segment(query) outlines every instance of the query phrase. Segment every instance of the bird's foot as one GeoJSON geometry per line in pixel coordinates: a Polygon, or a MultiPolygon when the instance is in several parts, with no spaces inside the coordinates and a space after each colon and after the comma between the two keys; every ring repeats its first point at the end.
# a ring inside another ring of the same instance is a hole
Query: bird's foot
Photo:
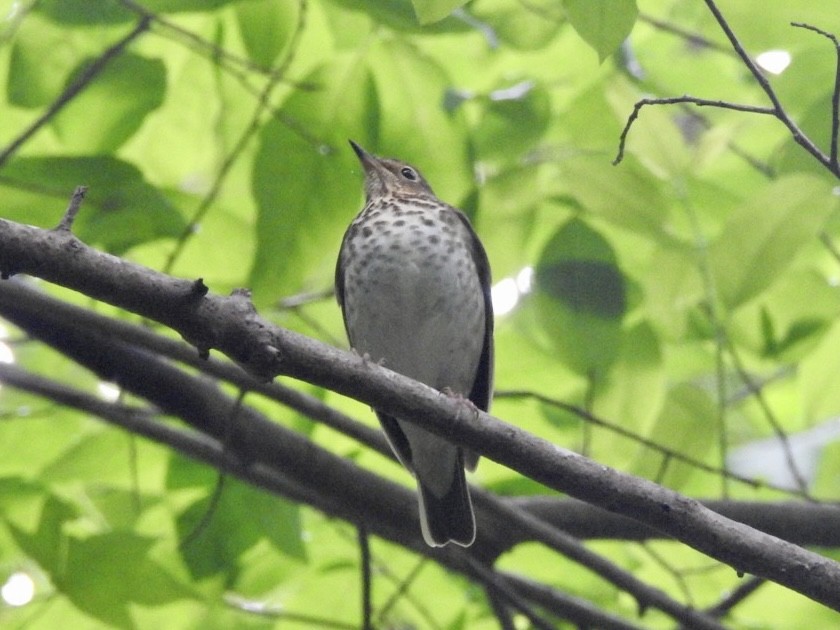
{"type": "Polygon", "coordinates": [[[443,394],[468,408],[472,412],[477,415],[480,410],[471,400],[459,392],[457,392],[448,387],[444,387],[441,391],[443,394]]]}
{"type": "Polygon", "coordinates": [[[381,358],[374,362],[368,352],[361,353],[355,348],[351,347],[350,349],[352,353],[359,357],[362,363],[366,366],[372,362],[381,367],[385,365],[385,359],[381,358]]]}

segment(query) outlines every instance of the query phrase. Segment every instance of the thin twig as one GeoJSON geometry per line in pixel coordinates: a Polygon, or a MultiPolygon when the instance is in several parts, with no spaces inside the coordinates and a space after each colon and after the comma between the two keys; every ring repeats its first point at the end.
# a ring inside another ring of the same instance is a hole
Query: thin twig
{"type": "Polygon", "coordinates": [[[687,42],[695,46],[709,49],[726,54],[732,55],[732,50],[728,47],[713,41],[700,34],[694,33],[673,24],[644,13],[639,13],[638,20],[647,23],[657,29],[677,36],[682,38],[687,42]]]}
{"type": "Polygon", "coordinates": [[[539,393],[527,390],[501,390],[494,393],[494,398],[498,399],[507,398],[529,398],[537,401],[569,412],[581,418],[587,422],[602,427],[659,453],[665,457],[684,463],[704,472],[725,477],[730,480],[745,484],[754,489],[767,488],[775,490],[799,497],[808,498],[808,496],[798,491],[775,486],[762,480],[753,479],[739,475],[728,470],[710,465],[700,460],[669,448],[644,437],[640,436],[621,426],[609,422],[575,405],[561,401],[539,393]]]}
{"type": "Polygon", "coordinates": [[[724,341],[733,364],[741,380],[755,399],[765,416],[782,448],[787,466],[804,498],[815,501],[808,491],[808,485],[798,466],[788,437],[763,394],[763,390],[754,381],[745,368],[730,338],[725,336],[724,341]]]}
{"type": "Polygon", "coordinates": [[[688,606],[694,606],[693,598],[690,590],[686,582],[684,575],[670,564],[669,560],[657,551],[654,546],[642,541],[641,546],[647,553],[655,563],[661,567],[663,571],[670,575],[681,592],[688,606]]]}
{"type": "Polygon", "coordinates": [[[755,576],[751,576],[743,579],[741,584],[718,603],[710,608],[706,609],[707,614],[720,618],[725,616],[731,609],[744,600],[768,581],[763,578],[755,576]]]}
{"type": "Polygon", "coordinates": [[[88,186],[77,186],[72,195],[67,208],[59,224],[55,229],[58,231],[71,232],[73,223],[88,190],[88,186]]]}
{"type": "Polygon", "coordinates": [[[833,173],[838,174],[837,170],[828,157],[807,137],[793,120],[789,117],[768,80],[757,65],[745,50],[718,8],[713,0],[703,0],[727,37],[731,45],[767,96],[773,105],[773,112],[776,118],[782,122],[790,131],[795,142],[804,148],[823,165],[830,169],[833,173]]]}
{"type": "Polygon", "coordinates": [[[105,51],[82,71],[73,81],[38,118],[0,153],[0,168],[28,140],[68,104],[91,82],[103,71],[112,60],[119,56],[130,43],[149,28],[149,18],[143,17],[132,31],[105,51]]]}
{"type": "Polygon", "coordinates": [[[200,203],[193,216],[179,236],[163,267],[163,272],[167,273],[171,270],[196,228],[217,198],[230,171],[252,139],[261,128],[264,113],[271,110],[269,101],[272,93],[284,76],[294,58],[305,23],[307,0],[300,0],[299,19],[289,45],[289,53],[272,73],[262,90],[250,122],[222,163],[211,187],[200,203]]]}
{"type": "MultiPolygon", "coordinates": [[[[699,106],[708,106],[745,112],[771,115],[784,124],[789,131],[794,141],[802,147],[833,174],[840,177],[840,167],[837,156],[837,129],[840,122],[840,46],[837,46],[838,57],[833,104],[832,129],[832,152],[830,156],[825,154],[800,128],[787,113],[765,75],[746,51],[713,0],[703,0],[729,41],[734,51],[748,69],[753,77],[772,104],[772,107],[751,106],[723,101],[716,101],[690,96],[667,98],[646,98],[637,102],[622,131],[619,142],[619,149],[612,165],[618,164],[623,159],[627,135],[641,108],[646,105],[664,105],[678,103],[689,103],[699,106]]],[[[819,29],[805,25],[794,24],[817,32],[835,40],[833,36],[819,29]]]]}
{"type": "Polygon", "coordinates": [[[369,539],[368,533],[362,525],[357,528],[357,538],[360,552],[361,578],[362,616],[362,624],[361,626],[363,630],[372,630],[372,609],[371,568],[371,561],[369,539]]]}
{"type": "MultiPolygon", "coordinates": [[[[379,626],[387,623],[387,617],[390,613],[392,608],[408,593],[410,587],[418,577],[421,570],[428,564],[428,559],[424,557],[420,557],[415,565],[404,579],[399,581],[397,589],[393,592],[389,598],[382,606],[377,614],[377,621],[376,625],[379,626]]],[[[433,621],[429,612],[417,602],[410,600],[412,604],[427,623],[431,625],[433,621]]],[[[388,570],[385,575],[392,578],[396,577],[388,570]]]]}
{"type": "Polygon", "coordinates": [[[628,119],[620,135],[618,152],[612,164],[616,165],[622,161],[624,155],[626,140],[631,127],[638,117],[641,109],[647,105],[690,104],[702,107],[712,107],[759,114],[775,116],[777,112],[773,108],[735,103],[725,101],[706,99],[685,95],[678,97],[652,98],[645,98],[638,101],[628,119]]]}
{"type": "Polygon", "coordinates": [[[840,170],[838,163],[838,129],[840,126],[840,42],[836,36],[821,29],[805,23],[793,22],[790,24],[795,27],[801,28],[815,32],[827,38],[834,44],[837,60],[835,70],[834,88],[832,98],[832,116],[831,135],[830,158],[832,166],[836,169],[840,170]]]}
{"type": "Polygon", "coordinates": [[[528,601],[518,593],[498,574],[491,568],[468,556],[464,557],[474,576],[482,582],[488,591],[494,591],[496,595],[504,600],[511,606],[516,609],[526,617],[534,627],[544,630],[555,630],[556,626],[538,614],[528,601]]]}

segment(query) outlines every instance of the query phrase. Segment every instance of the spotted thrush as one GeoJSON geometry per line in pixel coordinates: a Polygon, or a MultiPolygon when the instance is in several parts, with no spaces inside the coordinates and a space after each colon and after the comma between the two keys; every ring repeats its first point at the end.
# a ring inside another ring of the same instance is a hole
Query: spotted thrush
{"type": "MultiPolygon", "coordinates": [[[[375,157],[350,140],[364,170],[366,204],[344,234],[336,270],[336,293],[352,348],[384,366],[437,389],[468,398],[478,408],[487,411],[491,396],[493,367],[493,315],[490,294],[490,271],[487,255],[465,214],[439,199],[417,169],[399,160],[375,157]]],[[[463,468],[475,469],[478,457],[417,425],[376,411],[391,446],[400,461],[417,480],[422,536],[429,546],[442,546],[451,542],[467,547],[475,540],[475,521],[463,468]]]]}

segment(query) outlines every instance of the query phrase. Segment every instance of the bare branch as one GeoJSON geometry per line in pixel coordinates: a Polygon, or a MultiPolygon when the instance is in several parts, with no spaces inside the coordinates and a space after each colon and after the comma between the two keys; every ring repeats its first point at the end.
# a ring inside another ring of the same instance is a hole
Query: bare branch
{"type": "Polygon", "coordinates": [[[56,230],[68,232],[72,231],[72,225],[84,199],[88,189],[88,186],[78,186],[75,190],[73,194],[66,210],[56,230]]]}
{"type": "MultiPolygon", "coordinates": [[[[763,107],[711,100],[690,96],[666,98],[646,98],[637,102],[620,136],[618,151],[612,165],[618,164],[623,159],[627,135],[641,108],[646,105],[663,105],[679,103],[687,103],[699,106],[708,106],[773,116],[787,127],[794,141],[801,146],[821,164],[836,176],[840,177],[840,167],[837,161],[837,129],[840,112],[840,47],[838,47],[838,64],[835,83],[834,108],[832,120],[832,153],[829,157],[811,140],[789,116],[769,82],[761,70],[748,54],[713,0],[703,0],[729,41],[734,51],[748,69],[771,103],[772,107],[763,107]]],[[[816,28],[798,24],[793,25],[805,27],[831,38],[832,36],[816,28]]]]}
{"type": "Polygon", "coordinates": [[[776,111],[771,108],[727,102],[727,101],[704,99],[685,95],[678,97],[652,98],[641,99],[637,102],[624,127],[620,136],[618,153],[611,164],[616,165],[622,161],[624,155],[626,140],[631,127],[638,117],[640,112],[643,107],[650,105],[690,104],[702,107],[711,107],[767,115],[776,115],[776,111]]]}
{"type": "Polygon", "coordinates": [[[838,130],[840,127],[840,42],[836,36],[821,29],[805,23],[791,22],[792,26],[806,29],[817,33],[829,39],[834,45],[837,58],[835,69],[835,73],[834,88],[832,98],[831,144],[830,149],[830,158],[832,166],[836,169],[840,170],[838,163],[838,130]]]}
{"type": "MultiPolygon", "coordinates": [[[[456,443],[462,444],[555,490],[643,522],[744,573],[759,574],[840,611],[840,564],[725,518],[703,507],[699,502],[648,481],[612,469],[550,443],[482,412],[463,414],[463,406],[433,390],[396,373],[267,322],[241,297],[224,298],[210,294],[202,298],[190,298],[192,282],[174,279],[154,271],[92,250],[76,239],[70,252],[63,234],[0,220],[0,271],[30,273],[165,324],[203,348],[218,348],[264,379],[280,373],[341,393],[413,423],[423,419],[424,428],[456,443]]],[[[409,492],[412,512],[417,509],[409,492]]],[[[258,453],[265,446],[255,444],[258,453]]]]}

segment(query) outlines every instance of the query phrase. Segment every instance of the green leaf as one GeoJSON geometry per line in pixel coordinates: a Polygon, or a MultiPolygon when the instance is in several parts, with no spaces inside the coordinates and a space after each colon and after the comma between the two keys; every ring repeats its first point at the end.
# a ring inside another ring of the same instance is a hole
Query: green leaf
{"type": "Polygon", "coordinates": [[[144,0],[143,6],[151,12],[208,12],[227,5],[241,2],[245,0],[144,0]]]}
{"type": "Polygon", "coordinates": [[[523,153],[532,148],[542,137],[548,125],[550,114],[550,98],[548,92],[541,85],[527,84],[520,87],[516,95],[509,98],[487,99],[483,117],[474,131],[474,137],[477,151],[480,158],[509,162],[518,161],[523,153]]]}
{"type": "Polygon", "coordinates": [[[719,295],[726,308],[733,309],[759,294],[771,285],[792,263],[801,249],[813,240],[837,205],[837,197],[832,194],[832,184],[824,179],[806,175],[790,175],[773,182],[757,197],[746,201],[730,218],[719,238],[712,245],[709,252],[710,263],[719,295]]]}
{"type": "Polygon", "coordinates": [[[96,38],[60,27],[38,15],[30,15],[21,24],[12,43],[6,85],[6,93],[9,103],[19,107],[32,108],[48,105],[61,93],[73,68],[98,50],[96,38]]]}
{"type": "Polygon", "coordinates": [[[629,229],[660,241],[669,242],[672,237],[666,229],[669,202],[663,194],[661,181],[656,179],[633,158],[627,158],[617,167],[613,167],[605,156],[578,156],[561,162],[557,165],[561,174],[561,183],[566,193],[571,195],[587,210],[618,226],[629,229]]]}
{"type": "Polygon", "coordinates": [[[428,24],[439,21],[447,17],[456,9],[466,4],[467,0],[412,0],[413,5],[418,19],[421,24],[428,24]]]}
{"type": "Polygon", "coordinates": [[[443,67],[416,47],[403,40],[390,39],[379,41],[369,49],[368,60],[371,75],[374,81],[380,115],[376,120],[378,132],[372,145],[368,148],[381,154],[405,160],[420,168],[438,196],[453,205],[459,205],[464,197],[473,190],[472,168],[469,160],[466,125],[460,112],[451,114],[443,108],[444,95],[453,82],[443,67]]]}
{"type": "Polygon", "coordinates": [[[635,0],[564,0],[564,6],[569,20],[575,30],[598,54],[599,58],[602,62],[617,49],[630,33],[638,15],[638,11],[635,0]]]}
{"type": "MultiPolygon", "coordinates": [[[[362,2],[355,0],[330,0],[334,3],[349,11],[365,14],[378,23],[400,32],[429,34],[430,33],[445,33],[470,31],[472,27],[463,21],[453,17],[446,17],[432,24],[420,24],[412,0],[373,0],[362,2]]],[[[338,29],[346,28],[346,21],[337,25],[338,29]]]]}
{"type": "Polygon", "coordinates": [[[75,25],[111,24],[128,22],[137,20],[138,16],[117,0],[43,0],[35,4],[35,9],[54,22],[75,25]]]}
{"type": "MultiPolygon", "coordinates": [[[[649,322],[642,322],[628,330],[622,336],[619,352],[606,377],[596,381],[593,410],[599,417],[606,418],[637,435],[649,437],[654,423],[662,408],[666,393],[666,378],[660,341],[649,322]]],[[[627,439],[610,432],[593,440],[594,450],[589,452],[591,457],[600,461],[605,458],[614,459],[620,468],[620,454],[627,444],[627,439]]]]}
{"type": "Polygon", "coordinates": [[[66,567],[60,575],[53,575],[53,582],[78,608],[106,623],[121,627],[133,627],[129,606],[133,603],[149,606],[159,606],[176,600],[195,596],[191,592],[150,559],[149,555],[154,539],[127,532],[109,532],[82,539],[71,537],[67,546],[66,567]]]}
{"type": "Polygon", "coordinates": [[[65,547],[65,538],[63,531],[65,524],[78,516],[78,512],[72,505],[50,493],[45,486],[16,478],[0,479],[0,511],[18,545],[47,572],[55,575],[63,566],[63,555],[65,547]]]}
{"type": "Polygon", "coordinates": [[[146,182],[136,166],[112,157],[33,157],[15,159],[4,168],[4,180],[0,184],[0,190],[20,188],[39,192],[21,198],[18,205],[4,207],[4,216],[13,220],[33,221],[32,206],[40,208],[54,225],[76,186],[86,184],[89,188],[83,205],[74,225],[74,232],[87,243],[102,246],[112,252],[123,252],[135,245],[152,240],[179,235],[186,225],[178,210],[155,188],[146,182]]]}
{"type": "MultiPolygon", "coordinates": [[[[655,442],[676,452],[685,454],[702,462],[717,442],[716,433],[713,429],[718,421],[716,406],[705,390],[699,387],[682,383],[669,390],[655,425],[651,427],[650,434],[655,436],[655,442]]],[[[636,463],[632,468],[633,473],[651,479],[659,475],[663,484],[673,488],[680,488],[699,473],[697,469],[690,465],[672,461],[664,461],[665,455],[640,445],[637,449],[636,463]]]]}
{"type": "Polygon", "coordinates": [[[187,541],[182,547],[182,554],[194,579],[202,579],[214,575],[221,574],[231,578],[237,574],[243,560],[242,556],[260,540],[266,539],[278,550],[292,557],[304,559],[306,552],[302,541],[299,507],[280,498],[231,478],[226,478],[218,502],[212,505],[209,496],[194,503],[178,517],[177,525],[180,540],[187,541]]]}
{"type": "Polygon", "coordinates": [[[375,91],[366,67],[355,58],[342,58],[320,68],[307,77],[306,81],[318,86],[317,90],[296,92],[283,107],[282,116],[294,121],[294,127],[275,119],[263,128],[253,170],[252,187],[258,208],[257,229],[257,249],[250,277],[250,284],[256,304],[272,301],[285,294],[297,292],[304,288],[311,273],[320,288],[331,281],[342,232],[361,207],[361,181],[358,177],[357,161],[346,140],[352,137],[365,145],[377,113],[375,91]],[[301,134],[297,129],[305,129],[308,135],[301,134]]]}
{"type": "Polygon", "coordinates": [[[565,21],[565,16],[554,1],[548,0],[534,0],[528,4],[528,9],[524,10],[522,3],[517,0],[475,0],[468,5],[469,13],[492,29],[496,37],[516,48],[523,50],[537,50],[546,46],[560,30],[565,21]]]}
{"type": "Polygon", "coordinates": [[[251,59],[261,66],[268,67],[272,65],[280,53],[288,44],[298,24],[301,5],[291,2],[276,2],[272,0],[258,0],[238,3],[236,7],[237,23],[240,35],[251,59]]]}
{"type": "Polygon", "coordinates": [[[627,307],[626,282],[617,266],[613,249],[603,237],[582,221],[574,218],[560,228],[545,247],[535,273],[536,307],[546,335],[559,353],[558,357],[581,374],[604,369],[612,363],[618,354],[621,336],[621,322],[627,307]]]}
{"type": "MultiPolygon", "coordinates": [[[[166,76],[164,64],[159,59],[150,59],[129,53],[125,53],[108,63],[105,69],[75,98],[52,119],[51,124],[65,144],[75,151],[85,153],[108,153],[117,149],[139,129],[146,116],[162,104],[166,88],[166,76]]],[[[68,85],[87,67],[91,59],[80,65],[69,80],[68,85]]]]}

